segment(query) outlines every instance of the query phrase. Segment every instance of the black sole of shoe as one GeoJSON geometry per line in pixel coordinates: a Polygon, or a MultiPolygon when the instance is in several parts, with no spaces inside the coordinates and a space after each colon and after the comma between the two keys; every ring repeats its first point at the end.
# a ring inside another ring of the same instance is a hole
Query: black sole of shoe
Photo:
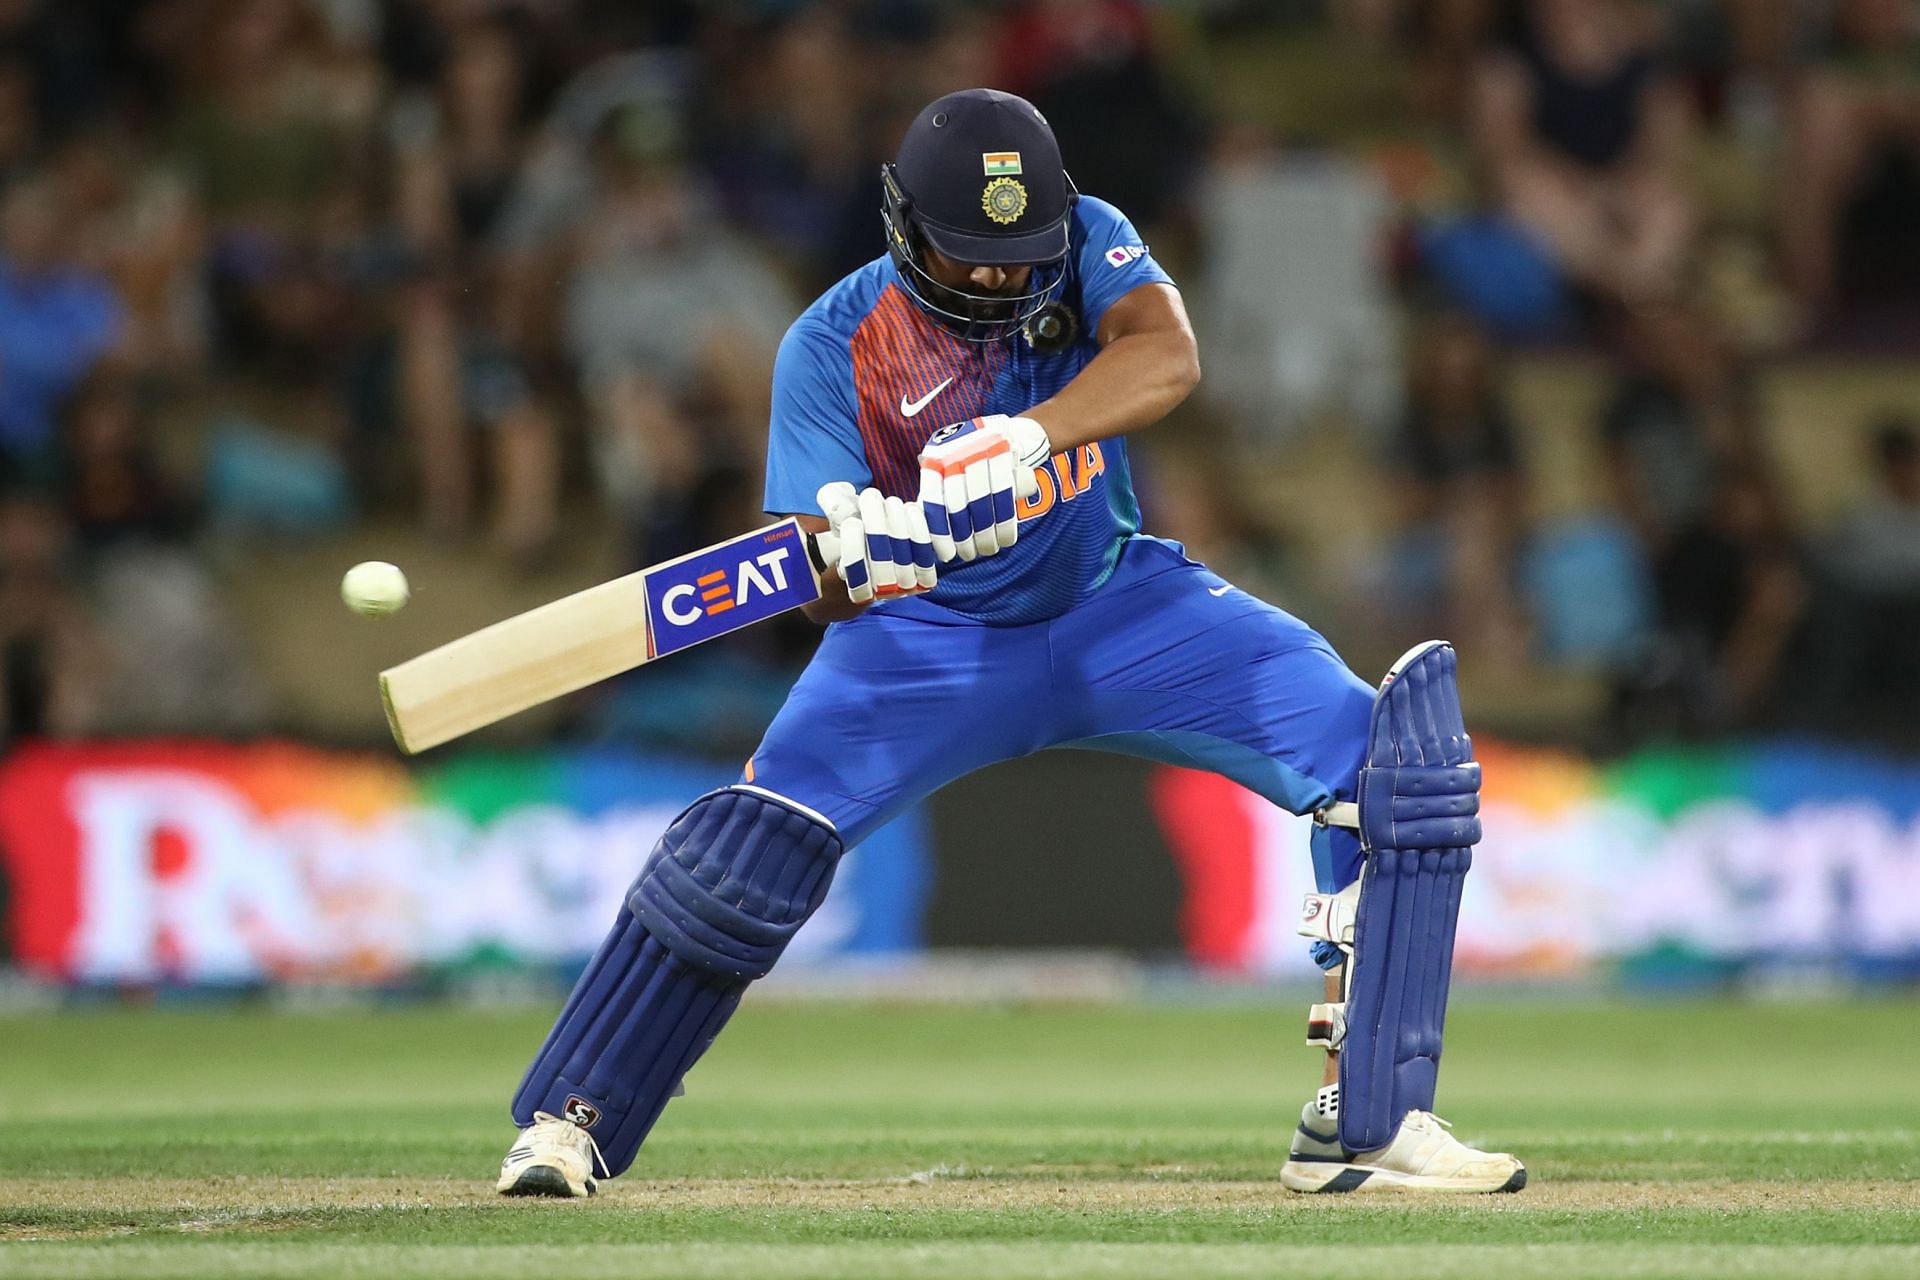
{"type": "MultiPolygon", "coordinates": [[[[501,1194],[509,1196],[539,1196],[557,1198],[574,1198],[572,1190],[564,1175],[557,1169],[542,1166],[528,1169],[517,1178],[515,1182],[501,1194]]],[[[594,1193],[594,1185],[588,1182],[588,1196],[594,1193]]]]}

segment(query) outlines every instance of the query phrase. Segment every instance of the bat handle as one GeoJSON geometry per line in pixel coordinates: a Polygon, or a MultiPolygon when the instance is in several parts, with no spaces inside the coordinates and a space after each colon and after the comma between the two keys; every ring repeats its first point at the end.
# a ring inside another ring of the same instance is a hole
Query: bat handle
{"type": "Polygon", "coordinates": [[[837,567],[840,556],[839,536],[830,529],[816,534],[803,534],[803,540],[817,576],[825,576],[829,569],[837,567]]]}

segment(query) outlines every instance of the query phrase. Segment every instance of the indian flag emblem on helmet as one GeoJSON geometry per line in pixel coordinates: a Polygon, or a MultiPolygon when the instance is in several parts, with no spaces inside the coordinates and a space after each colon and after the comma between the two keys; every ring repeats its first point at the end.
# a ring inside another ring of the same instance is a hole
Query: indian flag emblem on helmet
{"type": "Polygon", "coordinates": [[[1010,177],[997,177],[987,184],[983,192],[982,205],[989,218],[999,224],[1012,224],[1026,211],[1028,200],[1026,189],[1020,182],[1010,177]]]}
{"type": "Polygon", "coordinates": [[[1019,152],[1003,152],[999,153],[982,153],[984,174],[988,177],[1020,175],[1023,171],[1019,152]]]}

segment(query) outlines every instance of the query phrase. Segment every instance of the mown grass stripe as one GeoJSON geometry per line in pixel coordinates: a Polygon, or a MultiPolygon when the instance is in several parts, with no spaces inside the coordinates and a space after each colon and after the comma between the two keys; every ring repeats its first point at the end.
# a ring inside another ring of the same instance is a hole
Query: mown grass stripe
{"type": "MultiPolygon", "coordinates": [[[[1321,1241],[1287,1246],[1220,1244],[1199,1246],[1025,1243],[782,1246],[709,1244],[666,1246],[640,1244],[485,1247],[466,1245],[367,1246],[316,1244],[258,1246],[197,1243],[173,1249],[154,1245],[13,1246],[0,1253],[13,1280],[82,1280],[136,1273],[151,1280],[328,1280],[367,1277],[382,1280],[521,1280],[532,1274],[581,1280],[839,1280],[843,1277],[912,1280],[1066,1280],[1070,1277],[1103,1280],[1269,1280],[1273,1276],[1325,1274],[1329,1245],[1321,1241]]],[[[1677,1245],[1653,1251],[1627,1244],[1460,1246],[1438,1252],[1415,1245],[1342,1247],[1337,1255],[1343,1275],[1418,1275],[1424,1280],[1803,1280],[1907,1280],[1920,1272],[1920,1247],[1720,1246],[1677,1245]]]]}

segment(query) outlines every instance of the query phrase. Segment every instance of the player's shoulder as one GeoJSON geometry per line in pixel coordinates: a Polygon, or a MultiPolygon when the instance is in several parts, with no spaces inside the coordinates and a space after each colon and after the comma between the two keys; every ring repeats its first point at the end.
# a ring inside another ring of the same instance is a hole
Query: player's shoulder
{"type": "Polygon", "coordinates": [[[1131,221],[1117,206],[1101,198],[1083,193],[1074,203],[1072,216],[1073,230],[1084,238],[1099,238],[1119,228],[1131,228],[1131,221]]]}
{"type": "Polygon", "coordinates": [[[822,293],[790,326],[788,338],[798,337],[812,344],[825,343],[845,345],[875,307],[894,273],[890,259],[881,257],[851,272],[822,293]]]}

